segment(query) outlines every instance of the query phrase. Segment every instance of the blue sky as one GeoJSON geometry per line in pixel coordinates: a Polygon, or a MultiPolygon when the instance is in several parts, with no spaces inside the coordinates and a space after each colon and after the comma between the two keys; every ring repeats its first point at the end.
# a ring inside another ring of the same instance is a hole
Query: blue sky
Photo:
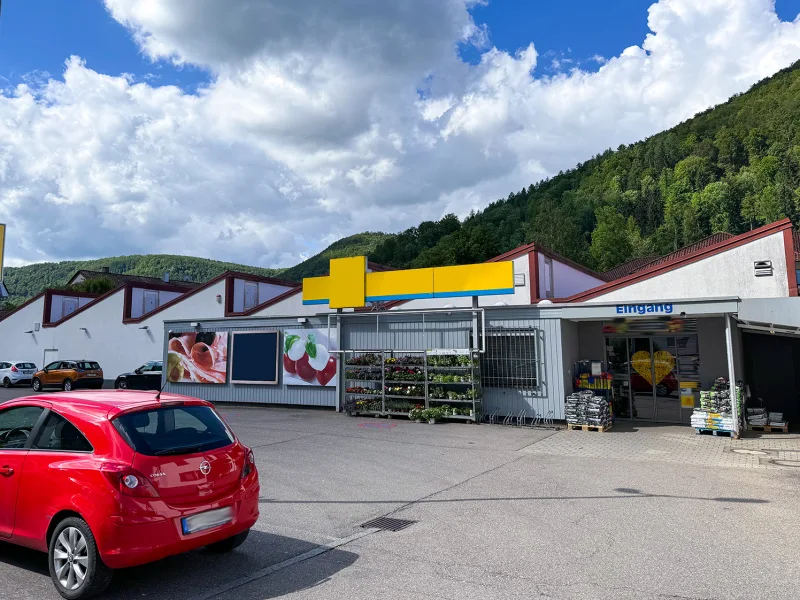
{"type": "MultiPolygon", "coordinates": [[[[190,92],[209,79],[204,71],[191,67],[176,68],[163,62],[154,64],[142,55],[124,27],[110,17],[99,0],[6,0],[0,16],[0,78],[0,86],[19,83],[26,74],[38,71],[57,76],[62,72],[65,59],[74,54],[86,59],[88,68],[107,74],[131,73],[138,78],[148,77],[151,84],[175,84],[190,92]]],[[[477,23],[488,25],[492,45],[512,53],[533,41],[540,57],[535,74],[550,74],[557,66],[553,60],[561,61],[561,69],[569,69],[577,65],[586,70],[596,70],[600,65],[591,58],[596,55],[607,57],[616,55],[628,46],[641,44],[647,32],[647,10],[653,0],[615,0],[611,3],[592,0],[491,0],[487,5],[475,7],[472,12],[477,23]]],[[[793,20],[800,12],[800,0],[776,0],[777,13],[783,20],[793,20]]],[[[461,55],[473,63],[480,57],[477,51],[468,48],[461,55]]]]}
{"type": "Polygon", "coordinates": [[[450,0],[4,0],[0,20],[0,222],[11,223],[7,243],[8,264],[159,252],[200,256],[269,267],[290,266],[340,238],[361,231],[398,231],[449,213],[464,216],[537,181],[570,168],[604,150],[644,139],[725,100],[800,59],[800,0],[777,0],[775,16],[771,0],[661,0],[652,14],[653,36],[647,52],[622,50],[644,43],[652,0],[494,0],[464,3],[450,0]],[[461,58],[481,66],[466,69],[451,52],[467,34],[477,40],[476,23],[499,51],[461,46],[461,58]],[[44,73],[58,81],[44,98],[34,90],[14,90],[21,81],[42,82],[44,73]],[[210,69],[172,66],[166,56],[177,56],[210,69]],[[131,23],[144,34],[141,48],[122,23],[131,23]],[[412,93],[428,77],[439,79],[422,96],[412,93]],[[617,58],[601,69],[594,57],[617,58]],[[147,84],[133,87],[123,73],[147,84]],[[518,52],[533,43],[538,53],[518,52]]]}

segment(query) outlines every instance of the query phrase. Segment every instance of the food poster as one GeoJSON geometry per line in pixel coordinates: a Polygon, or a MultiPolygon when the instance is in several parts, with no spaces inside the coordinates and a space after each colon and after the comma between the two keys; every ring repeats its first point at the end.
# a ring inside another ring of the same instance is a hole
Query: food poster
{"type": "Polygon", "coordinates": [[[170,382],[179,383],[223,384],[227,382],[228,338],[228,332],[194,332],[190,333],[170,333],[168,343],[167,378],[170,382]]]}
{"type": "Polygon", "coordinates": [[[283,378],[283,383],[287,385],[319,386],[324,387],[335,387],[337,382],[337,362],[332,352],[337,350],[335,341],[329,340],[325,331],[314,329],[288,329],[284,331],[283,378]]]}

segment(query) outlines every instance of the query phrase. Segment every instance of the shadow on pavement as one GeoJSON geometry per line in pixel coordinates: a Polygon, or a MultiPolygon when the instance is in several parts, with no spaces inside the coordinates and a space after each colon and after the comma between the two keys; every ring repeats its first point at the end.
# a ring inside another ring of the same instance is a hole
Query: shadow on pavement
{"type": "Polygon", "coordinates": [[[631,488],[617,488],[614,495],[560,496],[526,496],[504,497],[458,498],[445,499],[441,498],[428,498],[419,500],[399,499],[359,500],[279,500],[263,498],[258,499],[261,504],[341,504],[345,505],[380,504],[442,504],[484,502],[488,503],[509,502],[583,500],[619,500],[655,498],[719,502],[726,503],[741,503],[762,504],[769,503],[768,500],[753,498],[715,497],[702,497],[661,494],[652,494],[631,488]]]}
{"type": "MultiPolygon", "coordinates": [[[[117,571],[109,588],[102,598],[112,600],[130,600],[146,597],[153,600],[188,600],[196,598],[244,598],[253,594],[260,600],[277,597],[323,584],[335,574],[356,562],[358,555],[344,550],[334,549],[322,555],[327,558],[315,564],[315,568],[299,570],[300,576],[279,577],[280,571],[248,583],[242,589],[245,593],[226,587],[263,569],[317,548],[317,544],[302,540],[252,530],[247,542],[234,552],[220,555],[202,549],[138,567],[117,571]],[[218,587],[226,590],[217,596],[210,596],[218,587]]],[[[46,554],[0,542],[0,563],[25,570],[49,578],[46,554]]],[[[54,589],[52,597],[59,597],[54,589]]]]}

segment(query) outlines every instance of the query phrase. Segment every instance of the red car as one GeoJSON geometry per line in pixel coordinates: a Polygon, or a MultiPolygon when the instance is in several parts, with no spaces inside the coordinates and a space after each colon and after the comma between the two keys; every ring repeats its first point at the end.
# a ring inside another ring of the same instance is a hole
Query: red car
{"type": "Polygon", "coordinates": [[[116,391],[78,392],[27,397],[0,405],[0,540],[47,552],[51,577],[58,592],[66,599],[87,598],[101,593],[109,584],[113,570],[139,565],[205,546],[214,551],[228,552],[242,544],[258,518],[259,479],[252,451],[240,443],[209,402],[187,397],[163,394],[158,400],[153,392],[116,391]]]}

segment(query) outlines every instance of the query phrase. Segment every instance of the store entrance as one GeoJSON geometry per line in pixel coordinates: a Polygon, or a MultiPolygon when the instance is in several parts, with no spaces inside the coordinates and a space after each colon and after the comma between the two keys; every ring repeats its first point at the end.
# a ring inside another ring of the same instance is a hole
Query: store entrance
{"type": "Polygon", "coordinates": [[[630,337],[606,337],[606,352],[608,368],[612,376],[612,393],[614,414],[616,418],[624,418],[675,423],[689,423],[693,407],[682,407],[680,379],[693,379],[690,372],[697,352],[696,336],[634,336],[630,337]]]}

